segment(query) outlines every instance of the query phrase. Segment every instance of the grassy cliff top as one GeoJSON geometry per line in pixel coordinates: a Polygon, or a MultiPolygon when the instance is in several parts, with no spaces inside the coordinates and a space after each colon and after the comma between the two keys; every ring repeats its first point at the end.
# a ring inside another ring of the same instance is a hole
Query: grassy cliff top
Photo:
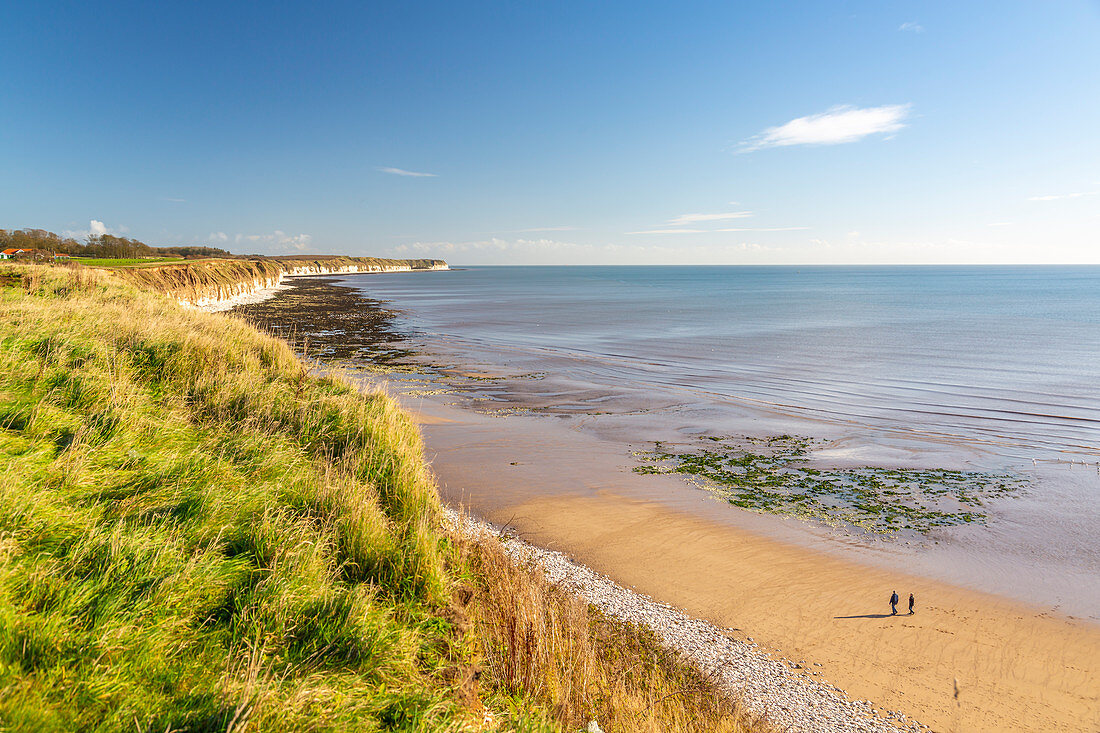
{"type": "Polygon", "coordinates": [[[103,271],[39,265],[0,265],[0,724],[4,730],[69,731],[574,730],[596,717],[606,730],[744,730],[741,721],[697,673],[663,652],[644,632],[600,618],[529,571],[509,565],[491,542],[472,542],[446,529],[416,429],[393,401],[381,394],[364,394],[336,376],[314,377],[287,345],[232,317],[196,312],[103,271]]]}
{"type": "Polygon", "coordinates": [[[454,632],[440,615],[449,594],[434,487],[422,461],[416,428],[382,395],[362,395],[340,380],[309,377],[287,346],[236,320],[192,312],[99,275],[46,268],[11,268],[0,293],[0,459],[5,479],[0,494],[0,590],[0,660],[5,719],[33,729],[227,730],[245,724],[303,729],[430,728],[452,722],[457,712],[444,673],[456,654],[454,632]]]}

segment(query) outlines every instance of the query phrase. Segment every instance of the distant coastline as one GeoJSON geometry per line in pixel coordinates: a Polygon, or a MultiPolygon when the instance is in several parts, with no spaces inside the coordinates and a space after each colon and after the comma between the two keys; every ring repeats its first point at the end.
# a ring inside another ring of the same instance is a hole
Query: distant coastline
{"type": "Polygon", "coordinates": [[[316,275],[337,274],[381,273],[448,270],[446,261],[434,259],[397,259],[337,256],[275,257],[248,259],[213,259],[161,264],[140,268],[118,269],[119,274],[141,286],[155,289],[177,299],[183,305],[210,311],[222,311],[244,303],[255,302],[272,296],[287,278],[316,275]]]}

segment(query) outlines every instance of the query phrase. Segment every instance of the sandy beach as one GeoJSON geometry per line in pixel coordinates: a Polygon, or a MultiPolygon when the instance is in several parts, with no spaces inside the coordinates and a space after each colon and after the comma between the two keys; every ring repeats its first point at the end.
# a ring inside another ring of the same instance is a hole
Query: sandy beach
{"type": "Polygon", "coordinates": [[[531,542],[562,548],[578,561],[608,574],[613,579],[723,627],[734,627],[780,656],[820,664],[821,675],[856,698],[868,699],[885,708],[901,710],[937,730],[1096,731],[1100,725],[1100,630],[956,587],[846,562],[680,514],[658,504],[607,495],[598,497],[554,498],[529,502],[516,508],[514,523],[531,542]],[[895,587],[903,597],[902,614],[888,616],[887,595],[895,587]],[[908,591],[919,599],[915,615],[903,615],[908,591]]]}
{"type": "Polygon", "coordinates": [[[733,628],[779,658],[806,661],[804,667],[858,699],[868,699],[877,707],[901,711],[938,731],[1097,731],[1100,719],[1100,626],[1032,608],[1024,604],[792,544],[715,519],[690,491],[676,503],[676,481],[638,484],[637,475],[620,469],[612,447],[578,431],[559,431],[545,418],[536,430],[516,420],[486,417],[432,400],[405,398],[406,405],[419,417],[443,496],[498,524],[511,526],[528,542],[562,552],[620,583],[721,627],[733,628]],[[893,589],[902,596],[901,615],[889,617],[888,596],[893,589]],[[917,596],[916,614],[904,615],[909,592],[917,596]]]}

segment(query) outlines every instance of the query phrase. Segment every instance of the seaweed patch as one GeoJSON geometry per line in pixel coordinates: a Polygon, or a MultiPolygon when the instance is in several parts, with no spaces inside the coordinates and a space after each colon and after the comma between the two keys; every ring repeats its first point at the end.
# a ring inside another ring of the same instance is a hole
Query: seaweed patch
{"type": "Polygon", "coordinates": [[[782,435],[763,438],[707,437],[708,445],[692,450],[672,450],[657,442],[655,450],[633,454],[642,464],[632,470],[644,474],[684,474],[693,483],[740,508],[755,512],[780,514],[887,535],[905,531],[925,533],[936,528],[965,524],[983,524],[987,522],[986,501],[1015,493],[1025,482],[1013,475],[974,471],[867,467],[845,468],[813,468],[808,459],[810,448],[819,442],[803,436],[782,435]]]}

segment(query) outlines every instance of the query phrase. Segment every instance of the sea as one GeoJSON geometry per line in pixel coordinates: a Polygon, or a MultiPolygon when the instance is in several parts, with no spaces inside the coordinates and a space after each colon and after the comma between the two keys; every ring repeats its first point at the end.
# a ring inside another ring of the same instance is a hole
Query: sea
{"type": "MultiPolygon", "coordinates": [[[[814,459],[843,467],[871,466],[996,472],[1020,478],[1020,491],[987,502],[985,522],[907,539],[906,567],[1097,621],[1100,607],[1100,266],[741,267],[663,266],[460,267],[444,272],[339,277],[334,282],[363,291],[395,314],[395,328],[435,365],[472,378],[483,395],[478,404],[555,416],[585,416],[586,427],[633,449],[646,440],[682,445],[717,436],[805,435],[815,438],[814,459]]],[[[810,532],[853,544],[853,533],[842,527],[809,527],[810,532]]],[[[877,553],[887,538],[856,539],[877,553]]]]}

